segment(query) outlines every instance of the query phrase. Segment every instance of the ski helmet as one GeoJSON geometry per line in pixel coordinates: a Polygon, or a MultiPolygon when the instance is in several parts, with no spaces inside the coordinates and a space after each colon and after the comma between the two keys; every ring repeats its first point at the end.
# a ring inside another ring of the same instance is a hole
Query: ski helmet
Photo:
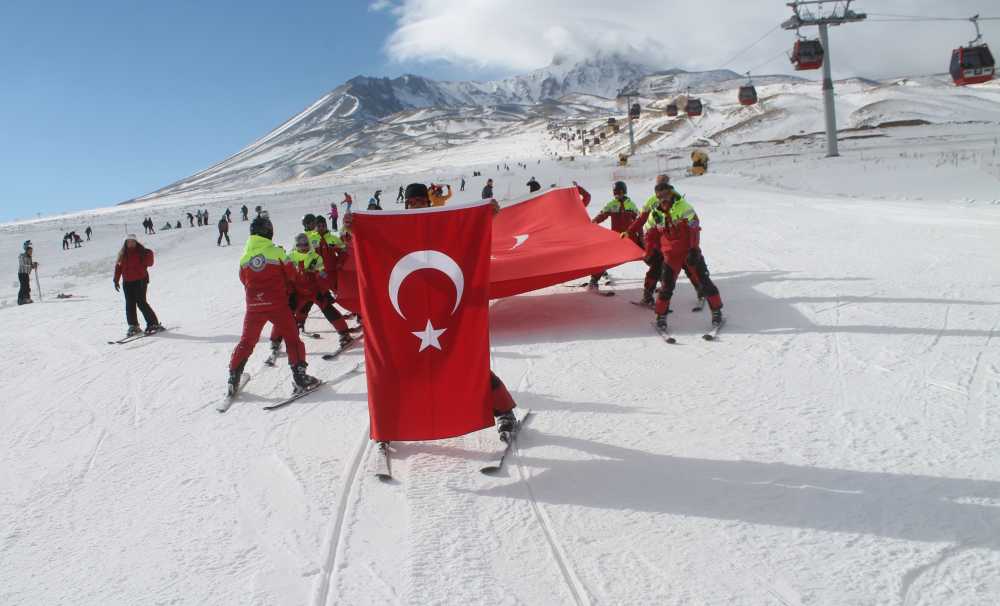
{"type": "Polygon", "coordinates": [[[302,222],[303,227],[308,231],[312,229],[315,224],[316,217],[313,213],[308,213],[303,217],[302,222]]]}
{"type": "Polygon", "coordinates": [[[298,233],[295,238],[295,247],[298,249],[305,248],[309,248],[310,244],[308,236],[304,233],[298,233]]]}
{"type": "Polygon", "coordinates": [[[624,181],[616,181],[613,186],[613,194],[616,195],[620,193],[624,195],[627,194],[627,187],[624,181]]]}
{"type": "Polygon", "coordinates": [[[258,216],[251,222],[250,229],[250,234],[255,235],[269,239],[272,239],[274,234],[273,226],[270,220],[267,216],[258,216]]]}
{"type": "Polygon", "coordinates": [[[33,248],[31,240],[25,240],[23,244],[23,250],[26,252],[28,249],[33,248]]]}
{"type": "Polygon", "coordinates": [[[323,231],[327,231],[327,221],[325,216],[321,215],[316,216],[315,226],[317,231],[321,225],[323,227],[323,231]]]}

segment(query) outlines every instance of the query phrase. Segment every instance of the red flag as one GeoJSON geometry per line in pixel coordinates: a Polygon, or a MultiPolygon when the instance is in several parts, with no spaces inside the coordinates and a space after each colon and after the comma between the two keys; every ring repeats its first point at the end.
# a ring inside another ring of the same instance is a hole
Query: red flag
{"type": "Polygon", "coordinates": [[[353,222],[353,244],[363,322],[372,439],[380,441],[416,441],[455,437],[493,425],[490,388],[488,304],[489,286],[489,250],[493,211],[487,203],[473,205],[404,211],[355,211],[353,222]]]}
{"type": "Polygon", "coordinates": [[[644,251],[628,239],[620,239],[617,233],[592,223],[582,203],[576,186],[553,190],[505,207],[496,218],[493,229],[490,298],[495,299],[537,290],[576,278],[592,275],[623,263],[643,258],[644,251]]]}

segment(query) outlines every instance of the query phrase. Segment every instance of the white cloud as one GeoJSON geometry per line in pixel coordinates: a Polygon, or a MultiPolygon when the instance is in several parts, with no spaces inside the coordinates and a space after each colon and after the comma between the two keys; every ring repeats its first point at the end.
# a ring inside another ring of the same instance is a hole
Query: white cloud
{"type": "MultiPolygon", "coordinates": [[[[599,51],[623,52],[665,68],[703,69],[726,67],[738,72],[753,68],[759,73],[792,72],[782,52],[791,48],[794,34],[781,29],[727,65],[723,65],[764,33],[792,15],[784,0],[633,0],[615,3],[604,0],[399,0],[392,10],[397,22],[395,31],[386,43],[388,57],[399,62],[442,61],[464,66],[521,72],[547,65],[555,55],[583,56],[599,51]]],[[[873,21],[831,28],[831,51],[837,76],[883,77],[946,71],[951,49],[972,39],[973,28],[969,22],[906,23],[873,21]]],[[[965,17],[992,9],[996,0],[953,0],[944,4],[935,0],[856,0],[854,10],[868,13],[965,17]]],[[[1000,46],[999,22],[983,22],[984,33],[1000,46]]],[[[816,36],[815,27],[802,33],[816,36]]],[[[373,4],[389,4],[388,0],[376,0],[373,4]]]]}

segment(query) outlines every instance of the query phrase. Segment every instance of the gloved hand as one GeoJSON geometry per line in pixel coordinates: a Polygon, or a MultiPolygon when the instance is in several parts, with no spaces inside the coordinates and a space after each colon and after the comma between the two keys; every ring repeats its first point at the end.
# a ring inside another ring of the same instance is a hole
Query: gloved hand
{"type": "Polygon", "coordinates": [[[624,239],[628,237],[629,236],[629,232],[625,231],[626,232],[621,232],[619,236],[620,239],[624,239]]]}
{"type": "Polygon", "coordinates": [[[118,282],[116,281],[114,281],[114,287],[116,291],[116,292],[120,292],[120,286],[118,282]]]}
{"type": "Polygon", "coordinates": [[[688,253],[686,263],[689,265],[695,265],[697,262],[701,254],[700,248],[691,248],[688,253]]]}

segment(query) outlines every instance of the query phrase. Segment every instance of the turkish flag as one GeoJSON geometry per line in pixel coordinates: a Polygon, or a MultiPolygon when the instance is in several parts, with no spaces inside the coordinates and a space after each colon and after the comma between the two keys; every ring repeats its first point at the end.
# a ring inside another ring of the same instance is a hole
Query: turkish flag
{"type": "Polygon", "coordinates": [[[488,305],[489,291],[489,257],[493,212],[488,202],[473,205],[402,211],[355,211],[353,215],[353,249],[363,325],[372,439],[379,441],[415,441],[448,438],[490,427],[493,423],[490,375],[488,305]]]}
{"type": "Polygon", "coordinates": [[[628,239],[620,239],[618,234],[606,228],[593,224],[582,202],[576,186],[556,189],[505,206],[496,218],[493,229],[490,298],[494,299],[516,295],[602,272],[608,269],[643,257],[644,251],[628,239]]]}

